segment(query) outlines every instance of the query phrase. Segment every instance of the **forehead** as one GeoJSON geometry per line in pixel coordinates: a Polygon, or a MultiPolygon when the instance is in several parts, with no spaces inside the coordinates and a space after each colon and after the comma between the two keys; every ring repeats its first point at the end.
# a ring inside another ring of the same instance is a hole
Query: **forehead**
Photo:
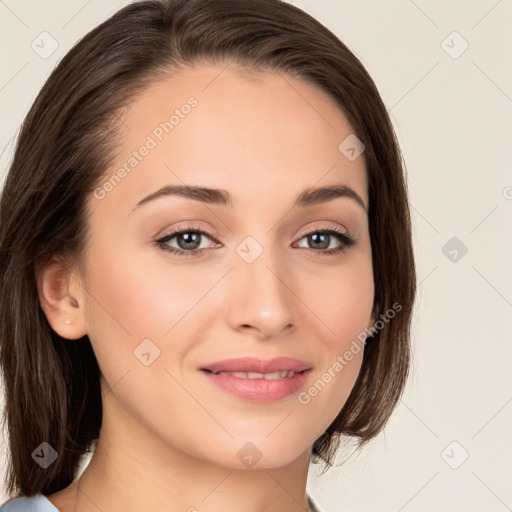
{"type": "Polygon", "coordinates": [[[167,183],[203,185],[208,187],[230,189],[235,200],[253,197],[278,191],[292,195],[306,186],[342,183],[355,189],[367,201],[366,169],[363,156],[350,162],[338,147],[353,131],[347,119],[329,96],[313,85],[281,72],[257,72],[233,68],[228,65],[202,65],[185,69],[157,81],[149,86],[130,103],[123,113],[116,159],[106,175],[112,175],[124,167],[123,178],[108,199],[135,204],[141,195],[167,183]]]}

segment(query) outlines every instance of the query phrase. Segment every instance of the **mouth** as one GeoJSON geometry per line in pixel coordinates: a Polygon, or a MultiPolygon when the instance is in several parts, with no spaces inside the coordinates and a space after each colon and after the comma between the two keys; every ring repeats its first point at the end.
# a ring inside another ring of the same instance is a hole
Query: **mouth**
{"type": "Polygon", "coordinates": [[[292,358],[277,358],[269,360],[265,360],[254,358],[240,358],[217,362],[199,369],[216,388],[242,399],[263,403],[279,400],[299,391],[305,384],[312,369],[311,364],[292,358]]]}

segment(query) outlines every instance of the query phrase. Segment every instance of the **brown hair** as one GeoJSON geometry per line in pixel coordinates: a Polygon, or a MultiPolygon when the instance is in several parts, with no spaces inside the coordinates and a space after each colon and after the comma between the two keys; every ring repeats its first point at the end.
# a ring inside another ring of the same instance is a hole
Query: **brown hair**
{"type": "Polygon", "coordinates": [[[0,203],[0,361],[3,371],[6,403],[3,416],[8,428],[10,455],[7,485],[8,493],[51,494],[71,484],[83,458],[99,435],[102,418],[100,371],[88,337],[73,341],[61,338],[50,326],[39,302],[35,276],[35,265],[53,255],[70,254],[80,261],[88,236],[86,201],[101,179],[115,155],[119,113],[142,89],[159,78],[197,62],[232,63],[246,69],[286,72],[317,86],[335,101],[366,148],[364,153],[369,183],[369,219],[375,287],[374,308],[377,318],[397,302],[402,311],[373,335],[365,347],[362,366],[353,390],[336,419],[313,445],[313,454],[330,466],[337,449],[338,433],[357,439],[359,448],[382,430],[401,395],[408,374],[410,325],[415,292],[415,274],[407,193],[401,153],[384,103],[363,65],[333,33],[305,12],[279,0],[152,0],[127,5],[81,39],[63,58],[41,89],[22,126],[0,203]],[[35,463],[31,453],[44,441],[57,451],[58,459],[46,469],[35,463]]]}

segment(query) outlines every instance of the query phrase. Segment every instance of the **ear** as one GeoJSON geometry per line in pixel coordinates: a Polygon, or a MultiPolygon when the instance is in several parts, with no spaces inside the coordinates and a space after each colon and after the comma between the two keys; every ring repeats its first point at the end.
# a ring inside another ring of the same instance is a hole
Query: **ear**
{"type": "Polygon", "coordinates": [[[39,262],[34,267],[40,304],[53,330],[62,337],[68,339],[78,339],[87,334],[84,305],[85,292],[77,274],[72,270],[64,257],[52,256],[49,261],[43,263],[39,262]]]}

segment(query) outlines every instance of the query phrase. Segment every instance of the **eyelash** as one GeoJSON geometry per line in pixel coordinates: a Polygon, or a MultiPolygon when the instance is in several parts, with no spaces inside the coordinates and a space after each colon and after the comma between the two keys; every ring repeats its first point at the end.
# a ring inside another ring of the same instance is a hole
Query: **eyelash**
{"type": "MultiPolygon", "coordinates": [[[[178,235],[186,233],[195,233],[207,236],[215,242],[221,243],[213,237],[217,233],[210,233],[199,228],[190,225],[176,229],[167,235],[159,239],[154,242],[156,246],[165,251],[180,256],[200,256],[205,249],[186,250],[170,247],[165,244],[178,235]]],[[[302,240],[306,236],[314,234],[320,234],[333,235],[338,238],[341,244],[338,248],[324,250],[312,249],[307,249],[317,254],[330,256],[340,253],[349,247],[353,246],[356,242],[352,237],[335,225],[331,225],[326,228],[306,232],[301,234],[298,240],[302,240]]]]}

